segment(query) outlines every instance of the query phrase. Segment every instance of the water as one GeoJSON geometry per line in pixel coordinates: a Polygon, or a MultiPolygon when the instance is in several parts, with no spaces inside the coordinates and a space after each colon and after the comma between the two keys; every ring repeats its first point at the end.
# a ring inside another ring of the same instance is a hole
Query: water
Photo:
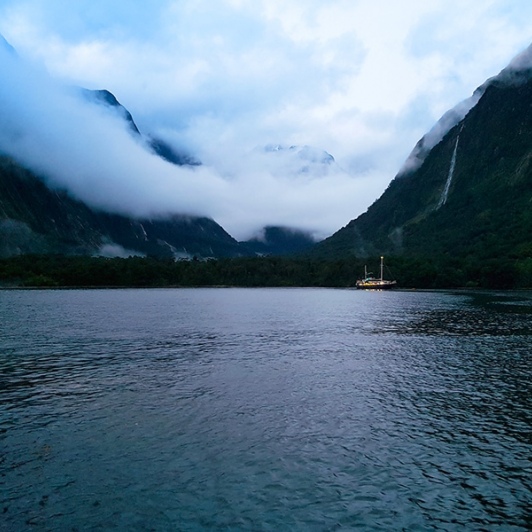
{"type": "Polygon", "coordinates": [[[170,289],[144,290],[0,291],[0,494],[0,529],[5,531],[188,530],[530,530],[532,526],[531,401],[532,293],[373,292],[320,289],[170,289]]]}
{"type": "Polygon", "coordinates": [[[452,156],[449,170],[447,179],[438,206],[438,208],[442,207],[447,201],[449,191],[452,180],[453,179],[456,162],[457,152],[459,140],[459,136],[458,134],[455,144],[452,156]]]}

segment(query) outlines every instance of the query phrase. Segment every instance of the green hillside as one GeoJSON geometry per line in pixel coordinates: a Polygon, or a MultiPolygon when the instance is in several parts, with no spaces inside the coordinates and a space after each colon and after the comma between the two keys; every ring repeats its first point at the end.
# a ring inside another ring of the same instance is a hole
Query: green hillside
{"type": "Polygon", "coordinates": [[[44,182],[9,158],[0,156],[0,257],[8,257],[23,254],[108,255],[143,255],[163,257],[194,257],[226,257],[246,255],[251,253],[229,235],[221,226],[208,217],[170,216],[164,219],[136,219],[94,210],[62,191],[49,189],[44,182]]]}
{"type": "Polygon", "coordinates": [[[489,264],[500,274],[507,268],[526,276],[532,272],[532,79],[517,85],[510,85],[495,78],[487,87],[479,102],[431,151],[418,169],[397,176],[384,193],[366,212],[314,248],[312,254],[317,257],[377,256],[382,254],[406,258],[429,259],[443,265],[480,263],[489,264]]]}

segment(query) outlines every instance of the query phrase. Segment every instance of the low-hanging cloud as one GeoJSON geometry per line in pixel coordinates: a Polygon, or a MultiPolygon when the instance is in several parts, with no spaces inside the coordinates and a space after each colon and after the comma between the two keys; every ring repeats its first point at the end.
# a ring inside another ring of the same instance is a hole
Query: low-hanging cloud
{"type": "Polygon", "coordinates": [[[0,149],[39,174],[53,187],[63,188],[91,206],[118,213],[146,216],[175,212],[194,214],[206,214],[214,196],[223,194],[224,183],[219,177],[207,171],[176,167],[153,155],[138,137],[132,135],[128,123],[113,108],[92,103],[84,98],[79,90],[54,82],[45,72],[27,65],[15,56],[0,51],[4,81],[0,88],[1,101],[0,112],[0,149]]]}
{"type": "MultiPolygon", "coordinates": [[[[383,192],[416,144],[446,111],[471,95],[476,87],[503,67],[518,50],[528,45],[531,2],[516,0],[509,9],[506,0],[494,0],[485,5],[474,0],[403,1],[285,0],[151,0],[126,1],[84,0],[66,3],[61,0],[5,0],[0,7],[0,30],[22,55],[47,68],[54,76],[25,63],[4,68],[5,57],[1,56],[3,80],[0,90],[0,148],[43,175],[52,186],[60,186],[95,207],[138,216],[163,216],[175,212],[211,216],[237,238],[245,238],[265,225],[281,225],[311,230],[318,236],[327,236],[360,214],[383,192]],[[204,163],[197,167],[177,167],[153,155],[112,109],[82,101],[67,85],[110,90],[131,111],[142,133],[157,137],[204,163]],[[335,164],[323,164],[317,158],[326,150],[334,156],[335,164]]],[[[438,139],[443,121],[424,140],[438,139]]]]}
{"type": "Polygon", "coordinates": [[[211,153],[212,160],[200,166],[176,166],[153,154],[141,137],[133,134],[122,114],[112,107],[96,104],[83,97],[81,91],[52,80],[45,71],[27,64],[4,48],[0,52],[4,81],[0,88],[0,150],[34,171],[52,187],[64,189],[93,208],[138,217],[160,217],[175,214],[186,214],[212,217],[238,238],[244,238],[266,225],[284,225],[308,230],[321,238],[349,220],[349,213],[356,209],[350,204],[344,218],[338,216],[338,205],[344,197],[356,198],[358,183],[338,167],[330,155],[323,151],[305,147],[261,147],[242,153],[211,153]]]}

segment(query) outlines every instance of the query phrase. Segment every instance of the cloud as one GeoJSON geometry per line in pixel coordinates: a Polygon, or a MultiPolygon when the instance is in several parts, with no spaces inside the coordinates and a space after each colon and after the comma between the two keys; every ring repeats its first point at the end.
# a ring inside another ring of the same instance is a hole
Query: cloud
{"type": "Polygon", "coordinates": [[[212,158],[199,167],[177,167],[152,154],[141,140],[132,133],[122,114],[107,106],[96,105],[82,96],[80,91],[55,81],[44,71],[30,66],[6,50],[0,50],[0,60],[6,82],[0,88],[0,124],[0,150],[10,155],[42,176],[50,186],[68,190],[70,194],[99,209],[135,216],[154,217],[175,213],[212,216],[238,238],[244,238],[266,224],[280,224],[308,229],[321,237],[336,229],[339,221],[332,208],[329,215],[316,219],[315,212],[339,200],[332,191],[349,186],[354,189],[354,180],[334,164],[328,164],[327,154],[307,148],[281,150],[278,154],[258,147],[248,152],[219,153],[214,150],[206,151],[212,158]],[[323,195],[324,182],[330,193],[323,195]]]}
{"type": "Polygon", "coordinates": [[[122,115],[110,107],[90,103],[79,90],[57,83],[44,72],[24,64],[17,57],[0,50],[0,57],[5,81],[0,88],[0,124],[0,150],[12,156],[42,176],[51,186],[67,189],[71,194],[93,206],[114,212],[146,216],[179,212],[189,214],[208,214],[213,198],[224,196],[224,184],[221,178],[205,169],[179,168],[153,155],[133,133],[122,115]]]}
{"type": "Polygon", "coordinates": [[[418,141],[444,113],[472,95],[474,89],[505,66],[515,54],[528,45],[532,4],[527,0],[478,2],[474,0],[407,0],[395,3],[384,0],[219,0],[173,0],[135,1],[80,0],[66,4],[61,0],[4,0],[0,9],[0,30],[25,60],[48,69],[39,73],[40,97],[32,92],[35,83],[16,78],[1,90],[11,109],[1,109],[2,118],[26,132],[15,144],[18,157],[30,162],[54,183],[103,208],[147,214],[181,211],[212,216],[238,239],[265,225],[279,224],[309,229],[322,236],[331,233],[365,210],[384,191],[418,141]],[[125,129],[118,118],[77,101],[61,84],[110,89],[133,114],[140,129],[192,153],[205,164],[197,169],[180,169],[151,156],[125,129]],[[332,153],[337,163],[325,170],[319,165],[302,174],[297,153],[267,154],[261,148],[277,144],[284,146],[309,146],[332,153]]]}

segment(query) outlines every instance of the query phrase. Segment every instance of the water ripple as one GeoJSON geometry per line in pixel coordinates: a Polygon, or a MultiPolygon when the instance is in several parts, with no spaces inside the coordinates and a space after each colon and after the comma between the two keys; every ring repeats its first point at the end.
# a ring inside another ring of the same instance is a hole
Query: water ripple
{"type": "Polygon", "coordinates": [[[6,530],[200,530],[204,529],[257,530],[525,530],[531,527],[531,437],[530,294],[424,292],[368,293],[343,290],[222,290],[26,291],[0,291],[0,428],[3,525],[6,530]]]}

